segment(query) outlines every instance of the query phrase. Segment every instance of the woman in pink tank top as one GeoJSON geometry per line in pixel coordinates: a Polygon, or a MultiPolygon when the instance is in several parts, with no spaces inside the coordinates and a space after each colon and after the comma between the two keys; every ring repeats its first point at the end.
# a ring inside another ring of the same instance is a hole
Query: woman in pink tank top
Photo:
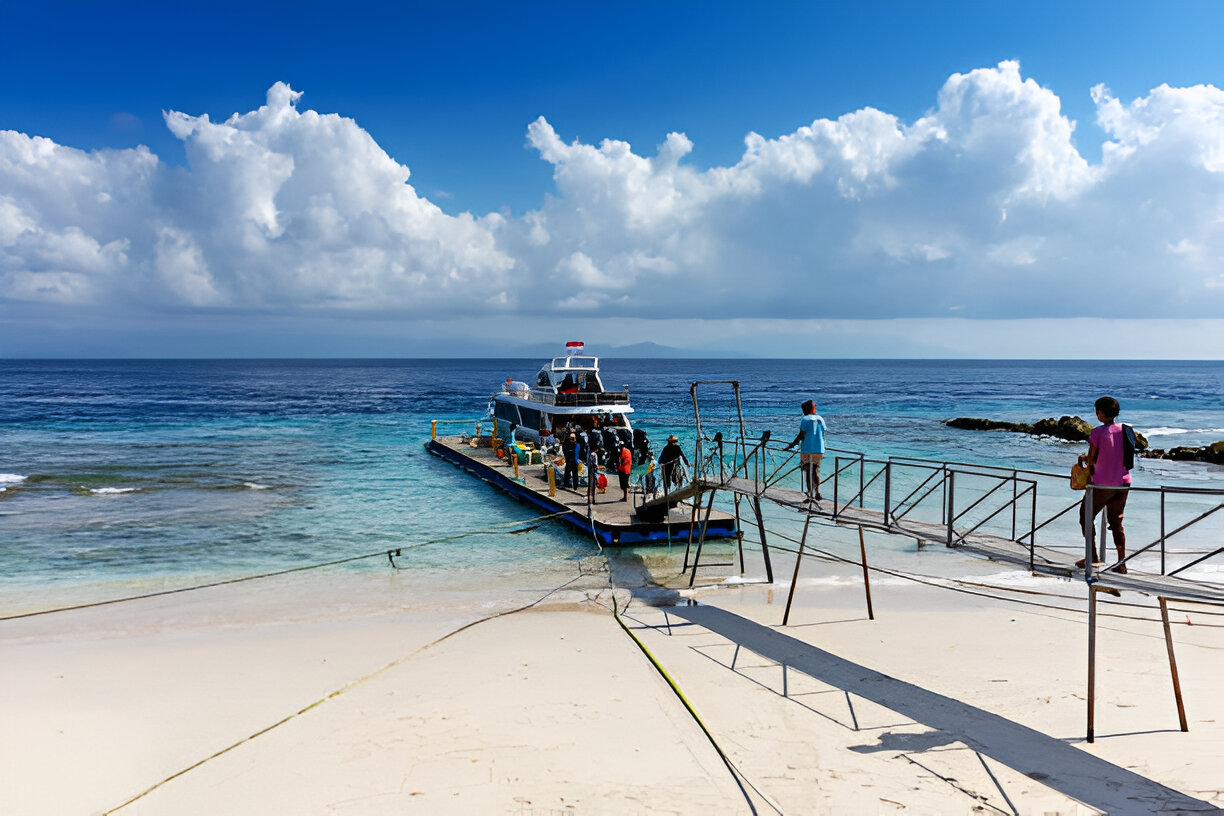
{"type": "MultiPolygon", "coordinates": [[[[1115,421],[1121,409],[1116,398],[1104,396],[1095,401],[1096,417],[1102,424],[1091,431],[1089,438],[1089,453],[1080,457],[1081,464],[1086,464],[1092,474],[1091,482],[1094,486],[1092,492],[1093,520],[1087,520],[1086,506],[1081,508],[1081,520],[1087,536],[1089,527],[1095,524],[1095,516],[1104,510],[1120,562],[1125,559],[1125,535],[1122,520],[1132,478],[1124,463],[1124,434],[1122,425],[1115,421]]],[[[1123,563],[1114,568],[1116,573],[1127,573],[1127,566],[1123,563]]],[[[1085,562],[1081,559],[1076,566],[1083,567],[1085,562]]]]}

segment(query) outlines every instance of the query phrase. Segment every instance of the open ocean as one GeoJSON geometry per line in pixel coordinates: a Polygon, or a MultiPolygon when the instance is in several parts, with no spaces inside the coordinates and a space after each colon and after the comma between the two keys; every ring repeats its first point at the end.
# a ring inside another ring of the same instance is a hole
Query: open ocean
{"type": "MultiPolygon", "coordinates": [[[[541,360],[0,361],[0,599],[93,587],[96,596],[233,577],[405,546],[404,566],[436,580],[495,584],[501,576],[550,572],[557,564],[598,552],[589,540],[555,522],[516,536],[494,526],[529,519],[537,514],[424,451],[432,420],[476,420],[491,394],[509,376],[530,380],[541,360]],[[455,533],[489,531],[448,541],[455,533]]],[[[828,444],[874,456],[904,455],[1065,473],[1084,446],[1016,434],[957,431],[940,422],[954,416],[977,416],[1025,422],[1072,413],[1093,421],[1093,400],[1105,392],[1119,398],[1127,421],[1159,448],[1224,440],[1224,362],[947,361],[604,359],[605,387],[629,386],[637,424],[651,435],[656,453],[668,432],[676,431],[691,449],[693,418],[690,381],[738,380],[750,434],[769,428],[784,442],[794,437],[801,400],[812,396],[828,424],[828,444]]],[[[1224,487],[1224,468],[1147,459],[1136,472],[1136,484],[1224,487]]],[[[734,414],[729,388],[712,385],[700,388],[702,415],[708,430],[727,429],[734,414]]],[[[350,569],[387,569],[386,559],[351,564],[350,569]]]]}

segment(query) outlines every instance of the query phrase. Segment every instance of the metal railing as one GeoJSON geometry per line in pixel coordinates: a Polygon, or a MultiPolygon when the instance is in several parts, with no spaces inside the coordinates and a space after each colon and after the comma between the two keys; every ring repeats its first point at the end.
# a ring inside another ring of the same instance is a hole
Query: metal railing
{"type": "Polygon", "coordinates": [[[629,393],[625,391],[582,392],[576,393],[560,394],[534,389],[529,392],[528,400],[542,404],[560,407],[596,407],[606,405],[629,405],[629,393]]]}
{"type": "MultiPolygon", "coordinates": [[[[827,448],[826,463],[831,455],[833,468],[819,480],[826,496],[831,483],[831,503],[826,513],[833,519],[941,542],[950,547],[1000,540],[1027,549],[1030,570],[1037,568],[1040,532],[1045,550],[1073,555],[1080,548],[1076,541],[1086,541],[1089,553],[1099,535],[1103,555],[1106,538],[1106,518],[1101,514],[1099,533],[1096,524],[1083,525],[1082,519],[1091,517],[1092,490],[1072,494],[1065,475],[1033,470],[901,456],[876,459],[857,451],[827,448]],[[937,526],[940,536],[931,535],[937,526]]],[[[768,431],[755,439],[740,437],[727,440],[720,432],[697,447],[706,453],[696,460],[695,478],[702,479],[711,489],[724,488],[776,500],[802,501],[798,454],[772,441],[768,431]]],[[[1138,547],[1127,546],[1126,557],[1106,567],[1108,571],[1148,553],[1159,554],[1159,575],[1176,576],[1224,552],[1224,546],[1197,551],[1178,550],[1178,564],[1170,563],[1170,541],[1201,525],[1224,508],[1224,489],[1161,486],[1128,488],[1131,494],[1157,498],[1156,515],[1159,530],[1150,542],[1138,547]],[[1172,526],[1169,505],[1173,497],[1196,500],[1190,518],[1172,526]]],[[[1086,575],[1093,575],[1089,556],[1086,575]]]]}

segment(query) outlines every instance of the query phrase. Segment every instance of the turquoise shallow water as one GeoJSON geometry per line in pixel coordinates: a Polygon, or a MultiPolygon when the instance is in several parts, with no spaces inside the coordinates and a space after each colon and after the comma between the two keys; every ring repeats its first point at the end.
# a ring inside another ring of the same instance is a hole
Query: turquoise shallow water
{"type": "MultiPolygon", "coordinates": [[[[431,419],[473,419],[481,414],[489,395],[508,375],[523,380],[535,373],[539,360],[375,361],[0,361],[0,591],[26,591],[129,581],[185,582],[246,574],[407,546],[406,564],[423,573],[496,583],[504,576],[552,572],[557,564],[596,553],[594,545],[566,527],[551,523],[517,536],[497,525],[534,518],[535,512],[423,452],[431,419]],[[497,528],[494,532],[444,542],[447,535],[497,528]]],[[[1065,472],[1079,447],[1019,435],[954,431],[939,420],[962,414],[1025,421],[1071,413],[1090,418],[1094,397],[1111,392],[1123,402],[1123,418],[1161,447],[1224,440],[1224,363],[909,361],[604,360],[605,384],[630,386],[638,424],[656,440],[673,430],[691,442],[693,414],[689,385],[693,380],[734,379],[741,383],[749,433],[771,428],[778,439],[792,438],[800,400],[814,396],[829,425],[830,444],[875,456],[906,455],[1065,472]]],[[[1148,484],[1224,485],[1219,467],[1146,461],[1136,476],[1148,484]]],[[[705,430],[732,430],[733,405],[726,387],[701,387],[705,430]]],[[[348,569],[386,569],[386,562],[373,559],[348,569]]]]}

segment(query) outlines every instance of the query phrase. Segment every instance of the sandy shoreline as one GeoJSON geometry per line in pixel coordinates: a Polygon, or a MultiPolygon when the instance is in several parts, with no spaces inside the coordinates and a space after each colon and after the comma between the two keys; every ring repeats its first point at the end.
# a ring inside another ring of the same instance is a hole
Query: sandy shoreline
{"type": "MultiPolygon", "coordinates": [[[[789,627],[779,627],[787,587],[754,584],[696,591],[616,590],[624,621],[673,679],[737,771],[734,776],[680,699],[613,616],[608,577],[587,558],[558,593],[534,586],[480,601],[478,592],[439,597],[373,574],[300,576],[277,588],[245,584],[0,624],[0,801],[14,814],[499,813],[1090,813],[1207,812],[1224,805],[1224,651],[1219,619],[1195,610],[1175,616],[1174,638],[1191,731],[1179,732],[1160,625],[1151,600],[1131,593],[1106,609],[1099,633],[1097,742],[1085,744],[1085,642],[1082,584],[1051,580],[1049,590],[1066,598],[1009,594],[1014,603],[894,580],[872,586],[876,620],[867,620],[860,583],[849,569],[814,566],[812,573],[839,572],[845,581],[801,587],[789,627]]],[[[615,566],[618,585],[641,583],[630,563],[615,566]]]]}

